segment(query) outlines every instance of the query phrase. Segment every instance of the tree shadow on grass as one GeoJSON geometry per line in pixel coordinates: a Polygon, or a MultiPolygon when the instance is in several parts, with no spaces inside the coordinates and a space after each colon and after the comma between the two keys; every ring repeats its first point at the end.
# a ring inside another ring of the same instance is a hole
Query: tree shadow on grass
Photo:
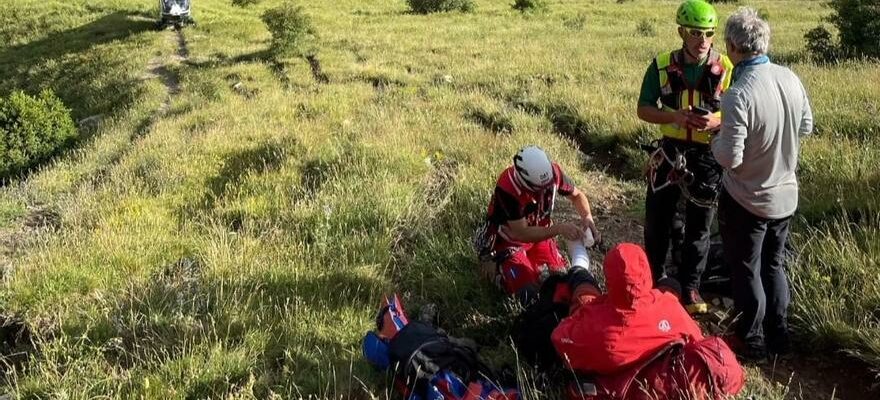
{"type": "Polygon", "coordinates": [[[645,143],[652,134],[649,127],[643,126],[632,131],[620,132],[613,132],[602,126],[601,121],[592,121],[582,116],[576,108],[564,103],[543,104],[530,99],[526,96],[514,94],[500,97],[509,105],[530,115],[538,117],[543,116],[549,121],[554,132],[560,136],[573,142],[581,153],[587,156],[581,167],[585,170],[603,169],[608,173],[624,179],[640,179],[642,175],[641,167],[643,155],[640,144],[645,143]]]}
{"type": "Polygon", "coordinates": [[[60,58],[69,53],[80,53],[105,43],[125,39],[135,34],[155,28],[155,22],[146,13],[117,11],[109,14],[76,28],[49,34],[47,37],[24,44],[9,47],[0,52],[0,65],[15,64],[35,64],[47,60],[60,58]]]}
{"type": "MultiPolygon", "coordinates": [[[[0,97],[18,89],[32,94],[47,88],[52,89],[70,110],[74,121],[87,117],[111,114],[117,110],[127,109],[141,97],[145,89],[143,83],[125,68],[125,59],[128,55],[117,46],[110,46],[93,51],[96,47],[125,39],[153,28],[154,23],[141,13],[120,11],[106,15],[79,27],[51,34],[42,39],[0,50],[0,97]]],[[[41,165],[46,165],[58,156],[88,140],[98,129],[81,128],[78,136],[57,149],[53,156],[16,174],[19,179],[24,179],[41,165]]]]}
{"type": "Polygon", "coordinates": [[[266,142],[255,147],[242,149],[232,153],[223,161],[223,165],[217,173],[206,181],[206,191],[202,199],[194,204],[187,204],[181,212],[183,218],[193,217],[213,209],[216,203],[226,196],[229,190],[237,186],[248,174],[261,174],[276,170],[283,164],[291,147],[296,147],[296,142],[290,138],[291,144],[280,142],[266,142]]]}
{"type": "Polygon", "coordinates": [[[0,93],[20,89],[29,92],[36,92],[44,88],[52,88],[66,104],[73,109],[73,114],[76,119],[125,107],[133,103],[139,94],[139,82],[126,76],[112,74],[118,60],[112,59],[115,55],[124,58],[125,54],[111,54],[111,59],[103,58],[99,55],[87,54],[93,48],[116,41],[120,41],[154,28],[154,22],[142,13],[118,11],[106,15],[84,25],[64,31],[50,34],[44,38],[20,45],[8,47],[0,51],[0,93]],[[110,78],[111,82],[103,86],[93,83],[110,78]]]}
{"type": "MultiPolygon", "coordinates": [[[[296,86],[287,73],[287,63],[277,58],[274,53],[268,49],[264,49],[238,55],[233,57],[229,57],[222,53],[216,53],[213,59],[201,61],[185,61],[186,65],[193,68],[204,69],[227,67],[239,64],[254,63],[260,63],[265,64],[279,82],[284,86],[288,88],[296,86]]],[[[329,78],[321,70],[320,63],[313,55],[312,58],[302,58],[309,66],[315,79],[320,83],[325,83],[329,82],[329,78]]]]}

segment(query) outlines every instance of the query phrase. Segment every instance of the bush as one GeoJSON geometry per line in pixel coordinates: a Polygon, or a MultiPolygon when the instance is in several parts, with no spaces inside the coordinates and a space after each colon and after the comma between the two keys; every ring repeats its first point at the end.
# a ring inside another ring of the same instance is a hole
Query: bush
{"type": "Polygon", "coordinates": [[[458,11],[467,12],[473,11],[474,7],[473,0],[407,0],[408,5],[414,13],[423,14],[438,12],[458,11]]]}
{"type": "Polygon", "coordinates": [[[829,4],[835,12],[829,19],[839,30],[840,45],[846,53],[862,55],[875,58],[880,58],[880,7],[876,0],[831,0],[829,4]]]}
{"type": "Polygon", "coordinates": [[[77,130],[70,115],[70,111],[52,91],[44,90],[36,98],[19,91],[13,93],[7,98],[0,98],[0,179],[9,179],[46,160],[68,145],[71,140],[77,136],[77,130]]]}
{"type": "Polygon", "coordinates": [[[563,17],[563,25],[571,30],[578,31],[582,30],[585,26],[587,21],[587,16],[583,13],[579,13],[576,15],[563,17]]]}
{"type": "Polygon", "coordinates": [[[656,29],[653,23],[646,19],[642,19],[639,23],[636,28],[637,33],[642,36],[648,37],[652,37],[657,35],[656,29]]]}
{"type": "Polygon", "coordinates": [[[304,11],[302,7],[291,2],[286,2],[279,6],[268,10],[263,14],[262,19],[272,36],[270,50],[276,58],[288,56],[307,56],[314,55],[316,48],[317,33],[313,26],[309,17],[304,11]]]}
{"type": "Polygon", "coordinates": [[[512,3],[512,8],[517,10],[521,12],[532,11],[545,11],[547,8],[547,4],[545,0],[515,0],[513,4],[512,3]]]}
{"type": "Polygon", "coordinates": [[[833,40],[832,34],[823,26],[819,26],[807,32],[804,36],[807,49],[815,61],[820,62],[831,62],[839,58],[840,50],[833,40]]]}
{"type": "Polygon", "coordinates": [[[232,4],[235,6],[242,7],[246,7],[258,4],[261,0],[232,0],[232,4]]]}

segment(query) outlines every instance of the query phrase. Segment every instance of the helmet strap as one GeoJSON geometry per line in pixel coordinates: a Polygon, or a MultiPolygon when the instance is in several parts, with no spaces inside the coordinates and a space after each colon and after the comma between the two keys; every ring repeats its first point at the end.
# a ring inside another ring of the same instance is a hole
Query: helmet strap
{"type": "Polygon", "coordinates": [[[535,191],[531,184],[530,184],[523,178],[519,172],[520,171],[514,171],[514,175],[515,179],[520,186],[530,191],[535,191]]]}

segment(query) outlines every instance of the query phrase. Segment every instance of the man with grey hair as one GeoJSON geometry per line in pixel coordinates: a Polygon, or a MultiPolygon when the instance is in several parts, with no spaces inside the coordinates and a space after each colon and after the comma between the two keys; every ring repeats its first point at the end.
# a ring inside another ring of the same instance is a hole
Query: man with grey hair
{"type": "Polygon", "coordinates": [[[786,354],[790,347],[787,319],[790,292],[785,273],[785,251],[790,219],[797,207],[798,191],[796,172],[801,136],[811,133],[813,125],[811,108],[804,88],[798,77],[789,69],[772,63],[767,56],[771,29],[753,8],[742,8],[727,19],[725,37],[728,56],[734,64],[733,82],[721,101],[722,125],[711,144],[713,155],[724,169],[722,194],[719,200],[719,225],[722,236],[725,262],[731,267],[735,309],[740,314],[735,331],[735,347],[743,358],[755,360],[765,358],[767,353],[786,354]]]}

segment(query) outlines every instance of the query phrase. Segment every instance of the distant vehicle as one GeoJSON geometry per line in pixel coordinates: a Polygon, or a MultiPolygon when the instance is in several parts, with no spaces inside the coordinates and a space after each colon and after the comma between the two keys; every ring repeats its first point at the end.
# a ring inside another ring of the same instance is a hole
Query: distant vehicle
{"type": "Polygon", "coordinates": [[[189,24],[194,22],[191,15],[191,0],[159,0],[160,15],[159,26],[161,28],[171,25],[178,27],[184,24],[189,24]]]}

